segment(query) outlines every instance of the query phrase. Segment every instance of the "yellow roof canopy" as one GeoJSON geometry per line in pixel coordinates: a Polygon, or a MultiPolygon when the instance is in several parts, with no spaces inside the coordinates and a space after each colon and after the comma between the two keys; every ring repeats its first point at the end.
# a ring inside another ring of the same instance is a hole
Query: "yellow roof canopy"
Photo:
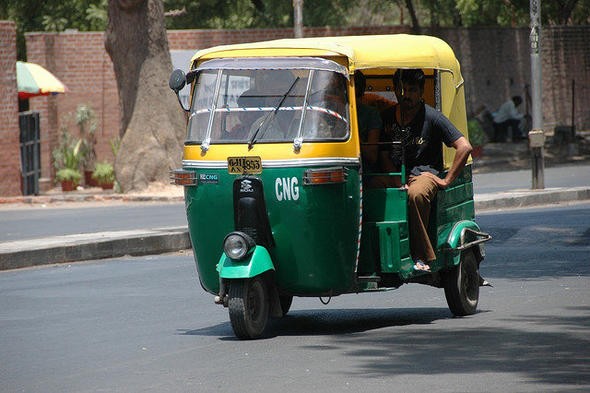
{"type": "Polygon", "coordinates": [[[459,87],[463,82],[459,64],[452,50],[448,44],[439,38],[422,35],[397,34],[389,35],[342,36],[330,37],[317,37],[294,39],[283,39],[250,43],[218,46],[198,51],[191,60],[198,62],[212,58],[227,57],[299,56],[346,57],[348,61],[348,68],[350,73],[359,70],[375,68],[416,68],[435,69],[449,71],[453,76],[454,85],[459,87]]]}

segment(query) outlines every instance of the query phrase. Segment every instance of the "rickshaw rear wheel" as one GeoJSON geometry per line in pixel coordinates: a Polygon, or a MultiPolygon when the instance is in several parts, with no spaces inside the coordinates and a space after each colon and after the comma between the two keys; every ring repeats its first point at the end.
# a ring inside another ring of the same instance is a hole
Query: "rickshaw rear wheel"
{"type": "Polygon", "coordinates": [[[230,321],[234,332],[237,337],[241,339],[253,339],[261,337],[267,325],[270,307],[267,284],[260,275],[255,278],[231,281],[228,296],[228,304],[230,321]]]}
{"type": "Polygon", "coordinates": [[[474,254],[470,248],[461,253],[460,259],[460,263],[449,271],[444,274],[444,286],[445,296],[450,310],[456,316],[463,316],[475,314],[479,298],[479,275],[478,264],[474,254]]]}
{"type": "Polygon", "coordinates": [[[293,298],[293,296],[281,295],[279,298],[282,314],[284,316],[288,313],[292,304],[293,298]]]}

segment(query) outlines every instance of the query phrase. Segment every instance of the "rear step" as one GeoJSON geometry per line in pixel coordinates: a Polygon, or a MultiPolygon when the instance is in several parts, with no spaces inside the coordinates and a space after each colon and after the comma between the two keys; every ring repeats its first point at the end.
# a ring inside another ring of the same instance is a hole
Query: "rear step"
{"type": "Polygon", "coordinates": [[[357,279],[358,282],[373,282],[377,283],[381,282],[381,277],[379,276],[358,276],[357,279]]]}

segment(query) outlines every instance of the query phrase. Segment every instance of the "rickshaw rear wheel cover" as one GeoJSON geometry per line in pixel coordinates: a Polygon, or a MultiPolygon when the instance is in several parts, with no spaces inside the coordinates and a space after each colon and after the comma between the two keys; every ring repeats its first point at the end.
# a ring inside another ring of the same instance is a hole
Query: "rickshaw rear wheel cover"
{"type": "Polygon", "coordinates": [[[456,316],[463,316],[475,314],[477,308],[479,297],[479,270],[477,261],[474,253],[472,249],[462,251],[459,265],[455,266],[448,271],[444,273],[443,277],[445,296],[450,310],[456,316]]]}
{"type": "Polygon", "coordinates": [[[231,280],[229,288],[229,295],[228,304],[230,320],[233,330],[236,336],[241,339],[253,339],[261,337],[268,323],[270,307],[267,283],[262,276],[257,276],[251,279],[231,280]]]}

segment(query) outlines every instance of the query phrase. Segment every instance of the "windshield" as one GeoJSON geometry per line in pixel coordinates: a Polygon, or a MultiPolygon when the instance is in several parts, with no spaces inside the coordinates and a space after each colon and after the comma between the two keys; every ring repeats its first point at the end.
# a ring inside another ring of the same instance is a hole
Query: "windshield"
{"type": "Polygon", "coordinates": [[[200,71],[197,76],[188,129],[187,142],[199,144],[205,141],[209,144],[236,143],[265,143],[292,142],[297,138],[303,141],[330,141],[347,139],[349,134],[349,108],[346,91],[346,78],[341,73],[322,69],[247,69],[227,68],[212,69],[208,68],[200,71]]]}

